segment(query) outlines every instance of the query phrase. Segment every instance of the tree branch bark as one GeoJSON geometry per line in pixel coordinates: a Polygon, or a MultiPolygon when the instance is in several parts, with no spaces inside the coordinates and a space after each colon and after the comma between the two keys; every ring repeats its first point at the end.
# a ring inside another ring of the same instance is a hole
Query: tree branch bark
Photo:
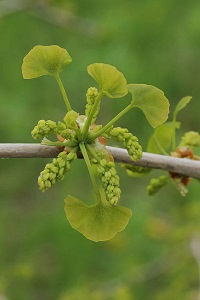
{"type": "MultiPolygon", "coordinates": [[[[184,175],[184,176],[189,177],[200,178],[200,161],[196,161],[188,159],[178,158],[143,152],[143,155],[141,159],[135,162],[133,162],[125,149],[107,146],[108,151],[110,151],[114,158],[116,162],[123,163],[132,164],[137,166],[141,166],[151,168],[160,169],[184,175]]],[[[60,150],[56,147],[30,143],[31,144],[22,144],[24,143],[16,144],[4,143],[0,145],[0,158],[50,158],[55,157],[59,154],[60,150]]]]}

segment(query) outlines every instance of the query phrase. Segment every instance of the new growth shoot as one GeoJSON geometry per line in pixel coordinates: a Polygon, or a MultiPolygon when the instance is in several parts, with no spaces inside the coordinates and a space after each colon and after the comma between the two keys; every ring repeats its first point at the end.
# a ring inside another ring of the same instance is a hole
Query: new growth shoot
{"type": "Polygon", "coordinates": [[[163,123],[167,120],[169,111],[169,103],[163,92],[159,89],[153,86],[142,84],[127,84],[124,75],[113,66],[102,63],[95,63],[88,66],[87,71],[89,75],[93,78],[97,85],[96,87],[89,87],[86,93],[86,102],[85,113],[81,114],[73,110],[72,102],[69,101],[65,88],[61,80],[60,75],[62,68],[69,64],[72,60],[67,50],[55,45],[50,46],[36,46],[25,56],[22,67],[22,71],[24,79],[31,79],[46,75],[52,76],[57,83],[66,106],[66,113],[63,117],[63,120],[57,123],[51,120],[40,120],[31,132],[34,139],[41,139],[42,145],[59,146],[61,150],[57,158],[54,158],[52,162],[47,164],[38,177],[38,182],[40,190],[44,192],[55,184],[58,180],[62,180],[69,171],[81,151],[86,164],[92,183],[96,197],[96,200],[92,206],[87,205],[82,201],[72,196],[68,195],[65,200],[65,210],[67,218],[71,226],[88,238],[94,241],[102,241],[110,239],[118,232],[122,231],[126,226],[132,214],[131,210],[118,204],[121,195],[120,180],[115,167],[114,158],[105,147],[109,139],[113,139],[117,142],[122,143],[127,150],[132,160],[135,161],[141,158],[142,154],[142,148],[138,141],[138,138],[131,133],[126,128],[114,127],[115,123],[128,112],[134,108],[138,108],[142,110],[150,125],[154,128],[163,123]],[[96,122],[100,108],[101,100],[116,98],[121,99],[129,93],[131,97],[130,104],[115,116],[108,123],[103,125],[96,122]],[[56,138],[54,141],[48,139],[50,134],[54,134],[56,138]]]}

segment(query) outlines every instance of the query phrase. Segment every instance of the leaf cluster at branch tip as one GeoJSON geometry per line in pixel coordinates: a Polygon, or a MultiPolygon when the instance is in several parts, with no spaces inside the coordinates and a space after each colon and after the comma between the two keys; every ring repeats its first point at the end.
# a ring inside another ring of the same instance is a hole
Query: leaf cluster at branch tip
{"type": "Polygon", "coordinates": [[[166,121],[169,111],[169,103],[163,92],[155,87],[142,84],[127,84],[126,78],[117,68],[111,65],[102,63],[94,63],[88,66],[87,70],[89,75],[97,82],[99,88],[91,87],[87,90],[86,99],[85,115],[79,113],[73,110],[67,95],[59,74],[62,70],[64,66],[68,65],[72,60],[67,50],[55,45],[49,46],[44,46],[38,45],[33,48],[24,58],[22,66],[22,74],[25,79],[30,79],[39,77],[45,75],[49,75],[55,78],[60,90],[67,109],[62,122],[56,122],[49,120],[40,120],[31,132],[34,139],[42,138],[42,145],[58,146],[61,151],[57,158],[54,158],[52,162],[48,163],[38,178],[38,183],[41,190],[46,191],[59,180],[64,179],[65,174],[69,171],[73,163],[80,154],[84,158],[96,196],[96,203],[90,206],[76,198],[68,195],[65,201],[65,210],[67,218],[72,227],[79,231],[87,238],[94,241],[104,241],[110,239],[125,228],[132,214],[130,209],[118,205],[121,193],[120,183],[113,157],[108,151],[105,146],[110,138],[117,142],[122,142],[134,162],[142,157],[142,148],[139,143],[138,138],[131,133],[126,128],[114,127],[114,124],[123,116],[133,108],[137,107],[141,109],[152,127],[156,127],[166,121]],[[132,102],[115,116],[106,125],[96,124],[96,120],[99,114],[101,101],[104,97],[113,98],[121,98],[127,95],[128,91],[132,96],[132,102]],[[52,135],[56,136],[56,141],[52,141],[48,139],[52,135]],[[99,184],[101,184],[103,191],[100,192],[99,184]]]}

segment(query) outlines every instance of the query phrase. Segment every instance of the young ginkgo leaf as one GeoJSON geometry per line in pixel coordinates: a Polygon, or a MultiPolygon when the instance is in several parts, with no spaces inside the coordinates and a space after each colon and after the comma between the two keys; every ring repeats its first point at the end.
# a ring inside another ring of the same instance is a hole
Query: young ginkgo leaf
{"type": "Polygon", "coordinates": [[[167,120],[169,112],[169,103],[168,99],[164,95],[163,91],[153,86],[144,84],[128,84],[128,90],[131,94],[132,95],[132,99],[133,107],[137,107],[141,109],[151,126],[154,128],[163,123],[167,120]]]}
{"type": "Polygon", "coordinates": [[[66,123],[67,128],[73,129],[77,129],[78,127],[77,123],[76,122],[76,121],[79,116],[79,115],[76,111],[72,110],[70,111],[65,115],[64,119],[65,125],[66,123]]]}
{"type": "Polygon", "coordinates": [[[180,110],[181,111],[184,107],[185,108],[186,105],[191,101],[192,97],[191,96],[187,96],[183,98],[178,102],[178,103],[175,108],[173,115],[176,117],[176,116],[180,110]]]}
{"type": "Polygon", "coordinates": [[[131,210],[125,207],[119,206],[110,206],[109,204],[105,205],[103,203],[99,203],[95,205],[89,206],[83,202],[72,196],[68,195],[65,201],[65,210],[67,218],[71,226],[82,234],[88,239],[96,242],[108,240],[115,236],[119,232],[123,230],[127,225],[132,214],[131,210]]]}
{"type": "Polygon", "coordinates": [[[69,64],[72,60],[66,49],[60,47],[56,45],[47,46],[43,46],[39,45],[31,49],[29,53],[24,57],[22,67],[22,73],[24,78],[26,79],[30,79],[39,77],[44,75],[48,75],[55,76],[62,71],[62,67],[65,65],[69,64]]]}
{"type": "Polygon", "coordinates": [[[153,134],[149,139],[147,148],[147,152],[159,154],[165,154],[162,152],[167,152],[171,147],[173,137],[174,133],[174,129],[176,129],[180,128],[180,123],[178,122],[165,122],[167,123],[158,126],[155,130],[153,134]]]}
{"type": "Polygon", "coordinates": [[[88,66],[87,70],[90,76],[94,78],[94,79],[99,85],[102,93],[108,97],[111,98],[119,98],[123,97],[128,93],[126,80],[123,74],[117,70],[114,66],[108,64],[100,63],[95,63],[88,66]]]}

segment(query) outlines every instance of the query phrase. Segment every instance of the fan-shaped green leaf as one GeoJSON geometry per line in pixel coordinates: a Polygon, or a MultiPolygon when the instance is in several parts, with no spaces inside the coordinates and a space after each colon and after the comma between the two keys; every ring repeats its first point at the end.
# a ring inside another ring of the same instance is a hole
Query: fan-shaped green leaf
{"type": "Polygon", "coordinates": [[[129,92],[132,94],[132,99],[133,107],[137,107],[141,109],[145,115],[148,121],[153,128],[155,128],[159,125],[163,123],[167,120],[169,112],[169,101],[164,95],[163,91],[155,87],[150,85],[140,84],[129,84],[128,87],[129,92]]]}
{"type": "Polygon", "coordinates": [[[177,129],[180,127],[180,123],[178,122],[166,122],[166,123],[161,125],[156,128],[153,134],[149,139],[147,148],[147,152],[155,153],[159,154],[163,154],[163,152],[167,152],[170,148],[171,146],[172,140],[174,133],[174,125],[176,130],[177,129]]]}
{"type": "Polygon", "coordinates": [[[32,49],[30,51],[24,58],[22,66],[22,73],[24,78],[26,79],[30,79],[39,77],[45,75],[49,75],[54,76],[61,72],[64,65],[69,64],[72,60],[70,56],[66,50],[56,45],[47,46],[43,46],[39,45],[37,46],[36,46],[32,49]]]}
{"type": "Polygon", "coordinates": [[[116,69],[115,67],[108,64],[100,63],[95,63],[88,66],[87,70],[90,76],[94,78],[94,80],[98,83],[103,94],[110,98],[120,98],[124,96],[128,93],[126,80],[123,74],[116,69]]]}
{"type": "Polygon", "coordinates": [[[187,96],[183,98],[178,102],[178,103],[175,108],[174,112],[174,116],[176,116],[179,111],[180,111],[191,101],[192,97],[191,96],[187,96]]]}
{"type": "Polygon", "coordinates": [[[108,240],[115,236],[117,232],[122,231],[127,225],[129,220],[132,215],[131,210],[125,207],[119,206],[110,206],[109,204],[105,205],[101,203],[95,205],[89,206],[74,197],[68,195],[65,201],[65,210],[67,218],[70,224],[73,228],[77,230],[81,233],[87,238],[95,242],[108,240]]]}

